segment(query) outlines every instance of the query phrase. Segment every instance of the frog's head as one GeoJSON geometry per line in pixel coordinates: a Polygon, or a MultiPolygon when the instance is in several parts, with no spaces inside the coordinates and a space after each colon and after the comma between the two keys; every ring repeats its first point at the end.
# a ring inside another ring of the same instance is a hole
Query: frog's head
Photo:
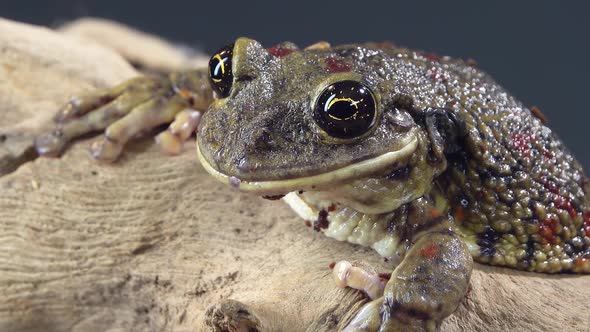
{"type": "Polygon", "coordinates": [[[420,81],[424,75],[420,68],[407,59],[387,55],[384,51],[360,46],[318,47],[300,50],[293,44],[285,43],[266,49],[253,39],[240,38],[235,43],[220,50],[211,58],[209,66],[211,85],[217,97],[202,119],[198,135],[198,156],[206,170],[220,180],[240,189],[266,195],[280,195],[292,192],[314,193],[316,200],[345,204],[365,213],[379,213],[391,211],[400,205],[423,195],[430,187],[432,180],[445,166],[444,157],[432,162],[431,136],[420,117],[412,113],[414,94],[424,94],[420,81]]]}

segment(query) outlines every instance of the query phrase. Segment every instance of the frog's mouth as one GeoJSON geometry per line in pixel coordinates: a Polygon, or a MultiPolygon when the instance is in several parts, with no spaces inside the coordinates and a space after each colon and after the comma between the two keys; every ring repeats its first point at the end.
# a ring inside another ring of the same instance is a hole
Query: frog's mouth
{"type": "Polygon", "coordinates": [[[224,174],[209,163],[202,153],[200,146],[197,143],[197,152],[199,160],[206,171],[220,181],[238,189],[263,195],[281,195],[296,191],[316,191],[324,189],[328,186],[366,177],[386,171],[391,172],[397,170],[391,166],[403,167],[408,159],[416,150],[418,146],[418,138],[414,135],[410,135],[407,142],[403,142],[401,149],[394,151],[390,151],[373,158],[367,159],[336,169],[319,174],[282,180],[254,181],[245,181],[235,176],[224,174]]]}

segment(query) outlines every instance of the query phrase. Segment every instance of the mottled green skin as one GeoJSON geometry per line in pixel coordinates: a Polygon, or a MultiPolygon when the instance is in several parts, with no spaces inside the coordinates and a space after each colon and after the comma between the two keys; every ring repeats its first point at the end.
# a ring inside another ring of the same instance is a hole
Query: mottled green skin
{"type": "MultiPolygon", "coordinates": [[[[590,272],[590,230],[588,214],[584,225],[584,215],[590,208],[588,181],[579,165],[552,131],[524,105],[510,95],[482,71],[458,59],[442,58],[407,49],[352,45],[315,50],[299,50],[280,57],[271,54],[255,42],[242,44],[234,71],[236,79],[229,97],[211,106],[200,127],[199,142],[206,161],[224,174],[248,181],[280,180],[320,174],[400,148],[399,142],[412,128],[419,127],[422,147],[415,152],[429,154],[412,158],[428,162],[433,171],[420,179],[420,187],[426,193],[432,188],[441,188],[454,218],[455,229],[463,235],[475,260],[484,263],[540,272],[590,272]],[[328,137],[314,124],[310,108],[318,90],[326,86],[326,80],[333,76],[346,77],[355,76],[377,94],[380,121],[374,130],[358,139],[343,141],[328,137]],[[458,142],[459,150],[444,154],[439,143],[431,141],[422,119],[427,108],[443,108],[456,112],[465,124],[467,135],[458,142]]],[[[388,172],[394,172],[399,165],[392,165],[388,172]]]]}
{"type": "MultiPolygon", "coordinates": [[[[266,51],[259,43],[236,43],[236,48],[245,48],[234,52],[234,83],[230,94],[226,99],[213,103],[203,120],[198,134],[205,157],[225,174],[236,176],[243,180],[281,180],[315,174],[342,167],[383,153],[397,147],[409,128],[397,125],[393,119],[388,126],[384,121],[365,139],[357,139],[340,145],[342,141],[323,134],[313,120],[309,111],[316,90],[324,88],[328,83],[323,83],[332,76],[347,77],[351,76],[360,78],[363,83],[374,88],[374,92],[382,96],[382,109],[392,104],[398,90],[413,89],[403,85],[391,86],[387,77],[382,75],[360,58],[375,55],[379,57],[380,51],[351,47],[328,50],[297,51],[282,57],[276,57],[266,51]],[[351,71],[331,74],[326,71],[326,57],[342,58],[350,58],[351,71]]],[[[399,63],[406,74],[412,77],[402,81],[415,82],[421,72],[405,63],[399,63]]],[[[393,68],[385,69],[385,74],[394,72],[393,68]]]]}
{"type": "Polygon", "coordinates": [[[241,189],[268,195],[292,193],[285,199],[298,214],[313,221],[314,229],[341,240],[372,246],[382,255],[398,261],[381,296],[359,311],[348,327],[374,331],[432,331],[458,307],[467,290],[474,261],[538,272],[590,273],[590,185],[581,168],[554,133],[543,124],[538,111],[530,111],[477,68],[461,60],[438,57],[411,50],[381,45],[349,45],[300,50],[288,42],[267,50],[254,40],[240,38],[234,43],[232,61],[232,86],[228,96],[211,100],[212,89],[206,82],[207,72],[200,70],[175,73],[163,78],[136,78],[113,88],[72,99],[57,116],[55,129],[35,139],[37,151],[44,155],[57,155],[74,137],[105,128],[105,135],[91,149],[95,158],[108,161],[116,160],[128,140],[144,130],[175,121],[161,137],[160,146],[169,151],[189,137],[201,114],[183,111],[190,108],[205,112],[198,129],[198,155],[205,169],[219,179],[241,189]],[[360,137],[345,139],[330,138],[313,120],[314,101],[326,86],[340,80],[356,80],[367,86],[375,97],[376,125],[360,137]]]}
{"type": "Polygon", "coordinates": [[[427,63],[427,75],[444,84],[455,109],[459,111],[469,130],[462,152],[450,156],[447,170],[439,179],[453,208],[455,219],[465,234],[474,236],[470,239],[479,245],[479,252],[472,252],[476,261],[532,271],[553,273],[558,272],[590,272],[590,222],[588,212],[590,208],[590,184],[580,165],[570,153],[554,132],[543,124],[542,120],[481,71],[466,65],[463,61],[450,59],[427,63]]]}

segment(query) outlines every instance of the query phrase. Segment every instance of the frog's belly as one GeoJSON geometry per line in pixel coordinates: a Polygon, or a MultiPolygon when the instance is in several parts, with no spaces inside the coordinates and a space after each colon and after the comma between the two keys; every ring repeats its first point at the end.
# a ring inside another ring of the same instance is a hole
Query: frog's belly
{"type": "Polygon", "coordinates": [[[400,246],[400,237],[396,234],[390,231],[389,228],[393,215],[389,214],[370,215],[361,213],[347,207],[337,208],[330,202],[306,202],[302,196],[294,192],[286,195],[283,200],[303,219],[317,224],[318,219],[326,218],[327,223],[315,228],[317,230],[322,232],[327,236],[339,240],[370,247],[374,249],[382,256],[395,261],[400,257],[404,246],[400,246]]]}

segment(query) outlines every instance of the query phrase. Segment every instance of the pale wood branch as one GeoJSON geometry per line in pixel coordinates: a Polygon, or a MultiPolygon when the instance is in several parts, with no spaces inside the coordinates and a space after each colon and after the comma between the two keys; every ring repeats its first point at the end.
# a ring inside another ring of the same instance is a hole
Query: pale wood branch
{"type": "MultiPolygon", "coordinates": [[[[120,161],[113,165],[99,165],[86,153],[87,141],[79,141],[60,159],[12,160],[14,172],[0,177],[0,331],[193,331],[254,326],[263,331],[329,331],[343,327],[366,300],[360,292],[334,287],[329,264],[341,259],[363,262],[384,273],[392,267],[371,250],[329,239],[308,229],[283,203],[239,193],[217,182],[205,173],[195,158],[194,143],[187,144],[181,157],[169,157],[161,154],[149,138],[133,144],[120,161]]],[[[97,46],[90,47],[49,31],[2,20],[0,26],[0,129],[29,139],[54,110],[64,102],[67,95],[88,88],[111,84],[136,74],[117,55],[97,46]],[[38,45],[45,45],[47,52],[33,52],[38,45]],[[5,38],[9,31],[15,38],[5,38]]],[[[471,291],[457,312],[443,323],[443,331],[589,331],[590,313],[587,303],[590,293],[590,276],[561,275],[553,276],[520,272],[477,265],[473,274],[471,291]]],[[[0,141],[0,151],[14,150],[13,136],[0,141]]],[[[0,164],[9,157],[1,153],[0,164]]]]}

